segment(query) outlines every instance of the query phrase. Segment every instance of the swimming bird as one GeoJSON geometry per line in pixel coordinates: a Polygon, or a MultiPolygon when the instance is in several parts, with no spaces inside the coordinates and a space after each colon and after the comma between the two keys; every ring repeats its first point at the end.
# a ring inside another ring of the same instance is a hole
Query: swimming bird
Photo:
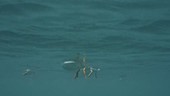
{"type": "Polygon", "coordinates": [[[78,78],[80,72],[82,72],[84,76],[84,78],[91,77],[91,76],[94,72],[94,75],[97,79],[97,72],[101,70],[99,68],[95,68],[87,64],[86,59],[86,57],[85,56],[81,56],[79,53],[76,57],[76,58],[73,59],[68,61],[64,61],[63,66],[64,69],[68,70],[75,71],[74,79],[75,77],[75,79],[78,78]]]}
{"type": "Polygon", "coordinates": [[[24,76],[29,75],[33,74],[32,73],[32,70],[28,68],[26,69],[25,69],[22,75],[24,76]]]}

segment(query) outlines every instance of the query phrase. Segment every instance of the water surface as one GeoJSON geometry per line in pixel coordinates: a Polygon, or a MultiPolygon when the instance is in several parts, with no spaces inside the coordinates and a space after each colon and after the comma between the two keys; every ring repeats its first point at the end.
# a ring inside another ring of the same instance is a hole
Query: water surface
{"type": "Polygon", "coordinates": [[[56,95],[65,96],[77,96],[75,95],[90,96],[92,95],[97,96],[166,96],[170,95],[169,89],[170,87],[170,66],[169,62],[170,54],[170,18],[170,7],[169,6],[170,2],[166,0],[96,0],[50,0],[46,1],[40,0],[31,0],[27,1],[19,0],[1,0],[0,3],[0,78],[0,95],[5,96],[52,96],[56,95]],[[75,80],[73,78],[74,73],[64,70],[61,65],[66,60],[73,57],[76,53],[84,53],[87,57],[87,62],[93,66],[101,68],[97,79],[93,78],[86,80],[82,77],[75,80]],[[34,74],[27,76],[22,76],[23,71],[28,67],[34,71],[34,74]]]}

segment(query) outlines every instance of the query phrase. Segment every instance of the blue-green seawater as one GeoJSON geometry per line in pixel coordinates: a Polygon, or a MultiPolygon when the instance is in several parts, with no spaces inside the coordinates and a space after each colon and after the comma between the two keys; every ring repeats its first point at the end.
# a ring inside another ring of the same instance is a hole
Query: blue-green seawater
{"type": "Polygon", "coordinates": [[[0,96],[170,96],[170,15],[170,1],[166,0],[0,0],[0,96]],[[63,69],[62,65],[64,61],[75,56],[78,52],[86,55],[88,64],[100,68],[101,70],[98,74],[98,78],[85,79],[81,76],[75,80],[73,77],[75,73],[63,69]],[[26,76],[22,75],[24,71],[28,67],[32,70],[33,74],[26,76]]]}

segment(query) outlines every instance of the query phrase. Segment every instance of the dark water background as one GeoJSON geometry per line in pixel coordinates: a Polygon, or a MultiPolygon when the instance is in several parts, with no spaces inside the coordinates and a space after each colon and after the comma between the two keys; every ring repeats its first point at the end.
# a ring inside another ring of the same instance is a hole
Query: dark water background
{"type": "Polygon", "coordinates": [[[170,94],[170,12],[170,1],[166,0],[0,0],[0,96],[169,96],[170,94]],[[81,77],[76,80],[73,79],[73,74],[63,69],[61,65],[63,61],[70,57],[74,56],[78,52],[85,54],[89,63],[94,66],[101,68],[97,79],[93,78],[86,80],[82,77],[81,77]],[[22,72],[27,68],[27,64],[34,72],[34,74],[27,76],[22,76],[22,72]]]}

